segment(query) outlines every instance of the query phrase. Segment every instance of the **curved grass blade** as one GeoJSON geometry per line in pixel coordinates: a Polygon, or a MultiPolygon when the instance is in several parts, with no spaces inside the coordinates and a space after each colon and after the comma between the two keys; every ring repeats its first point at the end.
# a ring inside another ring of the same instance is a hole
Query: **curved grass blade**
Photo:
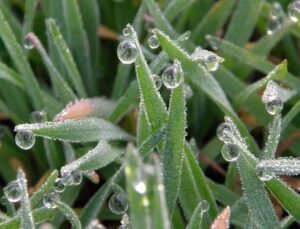
{"type": "Polygon", "coordinates": [[[203,217],[202,206],[202,202],[200,201],[195,209],[187,226],[186,229],[196,229],[201,228],[202,219],[203,217]]]}
{"type": "Polygon", "coordinates": [[[169,118],[167,124],[167,130],[165,143],[162,155],[163,168],[165,189],[168,207],[171,216],[172,216],[178,195],[180,186],[182,169],[183,158],[183,154],[185,138],[186,116],[185,112],[186,108],[184,90],[184,80],[182,80],[181,84],[176,88],[172,90],[169,108],[169,118]]]}
{"type": "Polygon", "coordinates": [[[59,54],[62,61],[63,61],[70,78],[74,87],[78,93],[79,97],[86,97],[86,92],[83,86],[82,80],[80,74],[78,70],[75,62],[71,53],[56,23],[53,19],[47,19],[46,23],[48,31],[59,54]]]}
{"type": "Polygon", "coordinates": [[[90,221],[97,217],[110,193],[111,193],[113,185],[118,182],[118,181],[123,173],[122,174],[123,168],[122,166],[98,191],[97,191],[85,206],[81,212],[80,215],[80,220],[84,229],[90,222],[90,221]]]}
{"type": "Polygon", "coordinates": [[[25,83],[21,75],[20,75],[16,72],[3,63],[1,61],[0,64],[0,78],[14,84],[15,85],[25,90],[25,83]]]}
{"type": "Polygon", "coordinates": [[[25,14],[23,22],[22,35],[24,39],[25,37],[28,33],[32,31],[33,25],[36,9],[38,2],[38,0],[27,0],[25,3],[25,10],[24,14],[25,14]]]}
{"type": "Polygon", "coordinates": [[[51,81],[55,90],[61,99],[64,103],[67,103],[76,99],[77,98],[76,96],[65,81],[52,62],[47,53],[45,49],[40,41],[33,33],[28,33],[30,34],[27,34],[26,38],[29,39],[32,44],[36,47],[42,58],[44,63],[46,66],[50,76],[51,81]]]}
{"type": "Polygon", "coordinates": [[[133,138],[118,127],[109,122],[102,119],[94,118],[87,118],[83,119],[79,119],[57,122],[49,122],[38,124],[23,124],[15,126],[15,131],[26,130],[31,130],[35,135],[51,139],[55,139],[64,141],[77,142],[90,142],[102,140],[133,140],[133,138]]]}
{"type": "Polygon", "coordinates": [[[53,187],[53,186],[55,183],[55,181],[58,177],[58,171],[56,170],[54,170],[49,176],[44,184],[35,192],[33,194],[30,200],[31,204],[31,205],[33,208],[41,201],[43,197],[46,193],[50,192],[53,187]]]}
{"type": "Polygon", "coordinates": [[[84,172],[97,170],[103,167],[104,167],[119,157],[124,153],[124,150],[120,149],[121,148],[112,147],[108,144],[104,142],[99,142],[95,148],[89,151],[84,155],[76,160],[66,165],[61,168],[61,171],[66,171],[71,172],[75,170],[79,170],[84,172]]]}
{"type": "Polygon", "coordinates": [[[33,102],[34,106],[36,110],[40,110],[44,108],[44,103],[42,93],[37,81],[28,62],[27,61],[24,52],[20,45],[17,41],[13,33],[5,19],[0,8],[0,31],[1,37],[9,53],[17,67],[17,68],[24,78],[26,88],[33,102]]]}
{"type": "Polygon", "coordinates": [[[31,207],[28,194],[27,187],[27,180],[26,180],[24,172],[23,173],[22,169],[19,169],[17,175],[17,180],[19,184],[21,195],[21,227],[24,228],[30,228],[34,229],[35,227],[32,214],[31,207]]]}
{"type": "Polygon", "coordinates": [[[76,214],[71,207],[70,207],[65,203],[60,201],[56,201],[57,208],[63,213],[71,224],[73,229],[81,229],[82,227],[80,222],[76,214]]]}

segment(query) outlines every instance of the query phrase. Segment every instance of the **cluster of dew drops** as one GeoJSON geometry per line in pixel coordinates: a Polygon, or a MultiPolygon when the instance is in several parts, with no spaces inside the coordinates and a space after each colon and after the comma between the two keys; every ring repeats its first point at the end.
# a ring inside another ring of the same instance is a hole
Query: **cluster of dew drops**
{"type": "MultiPolygon", "coordinates": [[[[273,2],[270,6],[268,17],[267,28],[267,33],[268,35],[272,35],[275,31],[281,28],[282,28],[284,21],[285,17],[286,17],[281,5],[277,2],[273,2]]],[[[300,1],[298,0],[291,2],[288,6],[288,15],[290,19],[294,22],[299,22],[300,18],[300,1]]]]}
{"type": "MultiPolygon", "coordinates": [[[[173,64],[167,67],[163,72],[161,77],[155,74],[151,75],[151,79],[152,79],[158,91],[161,88],[162,84],[169,89],[173,89],[179,86],[183,79],[183,71],[180,62],[176,59],[173,64]]],[[[131,37],[131,27],[127,27],[123,30],[123,34],[125,38],[118,46],[117,51],[117,55],[120,61],[124,64],[131,64],[135,62],[138,57],[138,53],[139,51],[136,42],[131,37]]],[[[220,67],[220,63],[224,61],[223,59],[212,52],[203,49],[198,46],[191,56],[194,61],[205,66],[208,71],[216,71],[220,67]]],[[[152,49],[156,49],[161,45],[156,35],[154,33],[147,39],[148,46],[152,49]]],[[[192,92],[190,87],[185,86],[185,92],[188,98],[192,96],[192,92]]],[[[185,40],[188,39],[188,35],[181,38],[185,40]]]]}

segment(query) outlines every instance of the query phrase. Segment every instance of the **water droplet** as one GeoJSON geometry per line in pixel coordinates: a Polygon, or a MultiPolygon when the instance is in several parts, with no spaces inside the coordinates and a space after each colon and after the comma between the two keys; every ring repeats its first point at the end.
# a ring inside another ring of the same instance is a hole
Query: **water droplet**
{"type": "Polygon", "coordinates": [[[28,130],[21,130],[16,133],[15,140],[16,144],[22,149],[27,150],[31,149],[35,143],[35,136],[32,131],[28,130]]]}
{"type": "Polygon", "coordinates": [[[128,39],[123,41],[119,44],[119,45],[117,49],[117,55],[120,61],[124,64],[132,64],[136,59],[138,55],[138,51],[136,45],[133,40],[128,39]]]}
{"type": "Polygon", "coordinates": [[[183,79],[183,71],[182,71],[180,62],[179,62],[175,60],[173,65],[166,68],[163,73],[162,76],[162,80],[164,85],[169,89],[173,89],[179,86],[183,79]]]}
{"type": "Polygon", "coordinates": [[[185,97],[186,99],[190,99],[193,95],[193,92],[190,86],[189,85],[185,85],[185,87],[184,91],[185,97]]]}
{"type": "Polygon", "coordinates": [[[233,130],[231,126],[227,123],[221,123],[218,127],[216,133],[218,138],[222,141],[226,143],[230,142],[231,140],[230,135],[232,134],[233,130]]]}
{"type": "Polygon", "coordinates": [[[52,209],[57,207],[57,206],[56,202],[59,201],[59,197],[57,193],[53,192],[52,193],[48,193],[44,195],[43,199],[43,203],[46,208],[52,208],[52,209]]]}
{"type": "Polygon", "coordinates": [[[11,181],[3,190],[6,197],[8,201],[12,202],[16,202],[20,201],[21,197],[21,191],[20,186],[18,181],[11,181]]]}
{"type": "Polygon", "coordinates": [[[77,171],[72,171],[71,175],[73,176],[73,185],[79,185],[82,181],[82,174],[81,172],[76,170],[77,171]]]}
{"type": "Polygon", "coordinates": [[[26,36],[24,39],[24,43],[23,44],[25,49],[30,50],[34,48],[34,45],[29,38],[29,37],[26,36]]]}
{"type": "Polygon", "coordinates": [[[156,35],[155,34],[151,36],[150,36],[148,40],[148,45],[151,49],[155,49],[159,47],[160,45],[160,43],[156,35]]]}
{"type": "Polygon", "coordinates": [[[220,67],[220,63],[224,62],[224,59],[220,57],[214,53],[210,51],[202,49],[201,47],[196,47],[195,51],[193,52],[191,56],[195,62],[197,62],[204,65],[207,70],[210,71],[215,71],[220,67]]]}
{"type": "Polygon", "coordinates": [[[201,200],[200,204],[201,210],[202,213],[207,212],[209,210],[210,206],[207,200],[201,200]]]}
{"type": "Polygon", "coordinates": [[[109,207],[110,211],[114,213],[120,215],[118,214],[123,214],[127,211],[128,207],[128,202],[126,194],[121,192],[119,192],[112,195],[109,201],[109,207]]]}
{"type": "Polygon", "coordinates": [[[126,27],[125,27],[122,32],[124,36],[129,36],[130,34],[130,29],[126,27]]]}
{"type": "Polygon", "coordinates": [[[57,178],[55,181],[54,188],[55,192],[61,193],[62,192],[65,190],[65,186],[61,179],[62,178],[57,178]]]}
{"type": "Polygon", "coordinates": [[[289,4],[288,9],[288,14],[291,20],[295,22],[298,22],[300,19],[300,1],[296,0],[298,1],[295,1],[289,4]]]}
{"type": "Polygon", "coordinates": [[[214,71],[218,70],[220,66],[220,61],[219,63],[218,59],[216,55],[208,55],[204,60],[204,62],[205,66],[208,71],[214,71]]]}
{"type": "Polygon", "coordinates": [[[118,228],[119,229],[130,229],[131,227],[131,225],[129,217],[127,214],[124,214],[122,215],[121,224],[118,228]]]}
{"type": "Polygon", "coordinates": [[[145,182],[143,181],[139,181],[141,180],[138,181],[133,183],[133,186],[136,191],[141,194],[147,193],[146,192],[147,188],[145,182]]]}
{"type": "Polygon", "coordinates": [[[31,113],[29,118],[31,123],[41,123],[46,121],[45,119],[45,115],[46,115],[45,111],[35,111],[31,113]]]}
{"type": "Polygon", "coordinates": [[[272,179],[274,175],[270,172],[258,170],[257,173],[259,177],[260,180],[263,181],[268,181],[272,179]]]}
{"type": "Polygon", "coordinates": [[[63,175],[62,173],[61,179],[62,183],[66,186],[69,186],[73,184],[74,180],[74,178],[71,173],[64,173],[63,175]]]}
{"type": "Polygon", "coordinates": [[[280,19],[284,17],[284,13],[282,8],[280,4],[281,3],[275,2],[273,2],[269,10],[269,18],[274,19],[272,20],[279,19],[280,19]]]}
{"type": "Polygon", "coordinates": [[[272,35],[274,32],[282,27],[282,25],[278,19],[269,19],[267,25],[267,35],[272,35]]]}
{"type": "Polygon", "coordinates": [[[225,160],[230,162],[235,161],[239,158],[240,155],[239,148],[238,146],[233,144],[228,143],[223,146],[221,151],[222,155],[225,160]]]}
{"type": "Polygon", "coordinates": [[[282,99],[277,98],[277,99],[271,101],[265,104],[267,112],[272,115],[274,115],[278,113],[280,113],[283,108],[283,104],[281,100],[282,99]]]}
{"type": "Polygon", "coordinates": [[[159,90],[160,89],[162,85],[162,81],[161,77],[154,74],[154,75],[151,76],[152,79],[155,85],[157,90],[159,90]]]}

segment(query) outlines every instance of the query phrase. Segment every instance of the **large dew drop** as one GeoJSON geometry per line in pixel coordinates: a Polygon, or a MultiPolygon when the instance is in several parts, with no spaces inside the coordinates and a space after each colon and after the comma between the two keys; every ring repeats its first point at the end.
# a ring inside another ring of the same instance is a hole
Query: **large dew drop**
{"type": "Polygon", "coordinates": [[[66,186],[68,186],[73,185],[74,179],[73,175],[70,173],[64,173],[63,175],[62,173],[61,179],[62,183],[66,186]]]}
{"type": "Polygon", "coordinates": [[[223,123],[221,123],[218,127],[216,133],[218,138],[222,141],[226,143],[230,142],[230,135],[231,135],[233,131],[232,126],[225,122],[223,123]]]}
{"type": "Polygon", "coordinates": [[[138,51],[135,42],[129,39],[125,39],[127,40],[122,41],[119,45],[117,49],[117,55],[120,61],[124,64],[132,64],[136,59],[138,55],[138,51]]]}
{"type": "Polygon", "coordinates": [[[282,27],[282,24],[278,21],[280,20],[274,19],[269,19],[267,25],[267,35],[272,35],[274,32],[282,27]]]}
{"type": "Polygon", "coordinates": [[[183,79],[183,73],[180,62],[179,61],[175,60],[173,65],[166,68],[163,73],[162,76],[162,81],[166,88],[167,87],[169,89],[173,89],[179,86],[183,79]]]}
{"type": "Polygon", "coordinates": [[[12,202],[16,202],[20,201],[21,197],[21,191],[20,186],[18,181],[11,181],[4,189],[4,193],[8,201],[12,202]]]}
{"type": "Polygon", "coordinates": [[[291,20],[295,22],[298,22],[300,19],[300,1],[298,0],[296,1],[295,1],[289,4],[288,9],[288,14],[291,20]]]}
{"type": "Polygon", "coordinates": [[[266,109],[269,114],[274,115],[278,113],[280,113],[283,108],[283,103],[281,99],[279,98],[278,93],[278,86],[275,82],[271,81],[270,81],[267,85],[262,97],[262,102],[265,103],[266,109]]]}
{"type": "Polygon", "coordinates": [[[59,201],[59,197],[57,193],[53,192],[52,193],[48,193],[44,195],[43,199],[43,203],[46,208],[52,208],[52,209],[57,207],[57,206],[56,202],[59,201]]]}
{"type": "Polygon", "coordinates": [[[72,171],[71,174],[73,177],[73,185],[79,185],[82,181],[82,173],[80,171],[74,170],[76,171],[72,171]]]}
{"type": "Polygon", "coordinates": [[[159,47],[160,43],[156,35],[153,35],[149,37],[148,41],[148,45],[151,49],[155,49],[159,47]]]}
{"type": "Polygon", "coordinates": [[[221,151],[223,158],[227,161],[231,162],[236,161],[239,157],[240,155],[239,148],[238,146],[233,144],[228,143],[226,144],[222,147],[222,151],[221,151]]]}
{"type": "Polygon", "coordinates": [[[278,113],[280,113],[283,108],[283,101],[282,103],[281,99],[277,98],[276,99],[271,101],[267,103],[266,104],[266,109],[269,114],[274,115],[278,113]]]}
{"type": "Polygon", "coordinates": [[[55,181],[54,188],[55,192],[61,193],[62,192],[65,190],[65,186],[61,179],[62,178],[57,178],[55,181]]]}
{"type": "Polygon", "coordinates": [[[128,207],[128,202],[126,194],[121,192],[116,192],[118,193],[113,194],[109,200],[109,207],[110,211],[118,215],[123,214],[127,211],[128,207]]]}
{"type": "Polygon", "coordinates": [[[207,200],[201,200],[200,204],[201,210],[202,213],[207,212],[209,210],[210,206],[207,200]]]}
{"type": "Polygon", "coordinates": [[[24,48],[28,50],[30,50],[34,48],[34,45],[28,36],[27,35],[24,39],[24,43],[22,44],[24,44],[24,48]]]}
{"type": "Polygon", "coordinates": [[[27,150],[31,149],[35,143],[35,136],[32,131],[28,130],[20,130],[22,131],[18,131],[15,137],[15,141],[18,146],[22,149],[27,150]]]}
{"type": "Polygon", "coordinates": [[[263,181],[268,181],[272,179],[274,175],[275,174],[273,174],[270,172],[259,170],[257,171],[257,175],[258,175],[260,180],[263,181]]]}

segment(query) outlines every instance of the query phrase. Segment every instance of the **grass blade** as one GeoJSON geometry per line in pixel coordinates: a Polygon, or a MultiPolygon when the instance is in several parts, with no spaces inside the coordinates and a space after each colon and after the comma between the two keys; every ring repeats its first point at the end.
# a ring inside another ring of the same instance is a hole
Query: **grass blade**
{"type": "Polygon", "coordinates": [[[70,207],[65,203],[60,201],[56,201],[57,208],[66,216],[68,220],[71,224],[73,229],[81,229],[82,227],[80,222],[76,214],[71,207],[70,207]]]}
{"type": "Polygon", "coordinates": [[[25,10],[24,15],[25,13],[23,24],[22,35],[24,39],[25,37],[28,33],[32,31],[35,14],[36,9],[38,1],[39,0],[27,0],[25,3],[25,10]]]}
{"type": "Polygon", "coordinates": [[[49,122],[38,124],[23,124],[15,126],[15,131],[26,130],[31,130],[35,135],[40,136],[51,139],[56,139],[64,141],[79,142],[90,142],[102,140],[118,140],[116,139],[125,140],[132,140],[132,137],[116,126],[102,119],[92,118],[86,118],[84,119],[80,119],[70,120],[58,122],[49,122]]]}

